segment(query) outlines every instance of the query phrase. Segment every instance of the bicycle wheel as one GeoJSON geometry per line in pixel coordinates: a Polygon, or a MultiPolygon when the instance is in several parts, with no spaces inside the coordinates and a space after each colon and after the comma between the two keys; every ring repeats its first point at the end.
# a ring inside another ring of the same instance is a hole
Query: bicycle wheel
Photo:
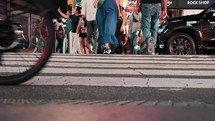
{"type": "Polygon", "coordinates": [[[0,3],[0,85],[9,85],[18,84],[26,81],[37,74],[44,66],[48,60],[52,52],[53,47],[55,42],[54,35],[54,28],[52,20],[50,14],[52,10],[51,6],[47,7],[47,5],[52,5],[47,3],[47,0],[31,0],[1,0],[0,3]]]}

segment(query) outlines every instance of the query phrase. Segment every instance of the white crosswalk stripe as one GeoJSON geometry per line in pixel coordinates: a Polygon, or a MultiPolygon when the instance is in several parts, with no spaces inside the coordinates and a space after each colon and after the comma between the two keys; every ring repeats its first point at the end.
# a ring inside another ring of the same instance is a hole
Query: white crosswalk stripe
{"type": "Polygon", "coordinates": [[[24,85],[28,84],[35,85],[77,85],[100,86],[113,86],[136,87],[145,87],[176,88],[180,90],[180,88],[214,88],[215,84],[215,56],[197,55],[180,56],[160,55],[151,56],[147,55],[69,55],[65,55],[55,54],[50,58],[49,62],[39,75],[24,83],[24,85]]]}

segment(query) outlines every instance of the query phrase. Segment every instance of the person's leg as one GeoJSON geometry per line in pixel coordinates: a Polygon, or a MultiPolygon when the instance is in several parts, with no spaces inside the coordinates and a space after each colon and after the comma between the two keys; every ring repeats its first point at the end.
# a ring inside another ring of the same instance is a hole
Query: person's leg
{"type": "Polygon", "coordinates": [[[124,52],[125,54],[129,54],[129,37],[127,32],[125,35],[125,40],[123,46],[124,52]]]}
{"type": "Polygon", "coordinates": [[[116,31],[117,15],[118,14],[112,11],[110,11],[110,13],[109,11],[107,15],[106,13],[106,16],[104,30],[104,37],[103,37],[104,39],[104,43],[108,43],[117,45],[118,43],[118,41],[115,35],[116,31]]]}
{"type": "Polygon", "coordinates": [[[105,46],[99,43],[98,44],[97,54],[103,54],[104,47],[105,46]]]}
{"type": "Polygon", "coordinates": [[[111,52],[110,44],[109,43],[105,43],[104,46],[104,52],[102,53],[106,54],[110,54],[111,52]]]}
{"type": "Polygon", "coordinates": [[[98,47],[98,42],[97,44],[98,34],[98,30],[96,21],[92,21],[93,30],[92,28],[93,32],[93,44],[94,42],[93,46],[93,50],[96,54],[98,47]]]}
{"type": "Polygon", "coordinates": [[[117,33],[116,31],[116,37],[118,41],[118,44],[116,48],[116,54],[122,54],[123,52],[123,32],[118,31],[117,33]]]}
{"type": "Polygon", "coordinates": [[[42,42],[43,43],[42,41],[44,41],[40,38],[39,40],[38,49],[37,49],[40,54],[43,50],[42,48],[43,48],[42,44],[43,46],[42,42]]]}
{"type": "Polygon", "coordinates": [[[60,53],[63,53],[63,48],[64,38],[61,38],[59,41],[59,47],[60,53]]]}
{"type": "Polygon", "coordinates": [[[59,41],[61,40],[57,39],[56,51],[54,52],[58,53],[59,49],[59,41]]]}
{"type": "Polygon", "coordinates": [[[69,41],[69,34],[66,34],[64,42],[64,53],[68,53],[69,49],[68,51],[69,41]]]}
{"type": "MultiPolygon", "coordinates": [[[[92,38],[93,32],[93,31],[92,28],[93,30],[91,22],[93,21],[87,21],[87,38],[89,41],[90,43],[92,38]]],[[[91,43],[92,45],[94,44],[92,43],[91,43]]]]}
{"type": "Polygon", "coordinates": [[[141,22],[142,21],[141,27],[143,34],[143,35],[145,38],[146,43],[148,44],[151,36],[150,27],[151,29],[151,21],[152,9],[152,7],[153,9],[152,4],[142,4],[141,10],[142,16],[141,22]]]}
{"type": "MultiPolygon", "coordinates": [[[[98,38],[97,42],[98,41],[100,47],[101,47],[100,49],[104,48],[103,49],[103,53],[107,54],[111,53],[111,52],[110,48],[109,43],[111,43],[112,35],[111,37],[112,33],[112,29],[116,27],[112,26],[111,26],[114,21],[113,20],[111,16],[112,16],[111,13],[113,11],[108,12],[110,13],[108,15],[107,12],[103,12],[104,10],[100,8],[98,8],[97,11],[96,18],[99,35],[98,38]]],[[[115,34],[115,30],[114,29],[113,35],[115,34]]],[[[114,36],[116,40],[117,41],[116,37],[114,36]]]]}
{"type": "Polygon", "coordinates": [[[153,12],[155,13],[152,15],[151,24],[151,37],[155,38],[154,39],[154,43],[156,47],[157,38],[157,35],[159,23],[160,12],[161,10],[161,5],[159,4],[155,4],[154,7],[153,12]]]}
{"type": "Polygon", "coordinates": [[[65,50],[66,47],[65,47],[67,39],[66,41],[67,38],[66,35],[65,35],[63,43],[63,53],[65,53],[66,48],[65,50]]]}
{"type": "Polygon", "coordinates": [[[103,41],[105,44],[105,48],[104,53],[111,53],[110,47],[110,43],[112,45],[115,45],[115,47],[118,43],[118,41],[115,35],[116,29],[117,18],[118,16],[117,11],[107,11],[105,22],[104,31],[103,41]]]}
{"type": "Polygon", "coordinates": [[[92,53],[92,50],[90,46],[89,41],[87,38],[84,38],[85,51],[86,50],[87,50],[90,52],[88,53],[92,53]]]}
{"type": "Polygon", "coordinates": [[[69,53],[73,53],[73,46],[74,40],[73,42],[74,38],[74,33],[70,32],[69,33],[69,39],[68,43],[69,53]]]}
{"type": "Polygon", "coordinates": [[[39,41],[39,40],[36,36],[35,41],[36,39],[36,45],[33,51],[33,53],[36,53],[38,51],[39,41]]]}
{"type": "Polygon", "coordinates": [[[75,39],[74,39],[76,42],[76,46],[75,44],[76,48],[76,53],[77,51],[80,55],[81,52],[80,47],[79,37],[79,34],[75,33],[75,39]]]}
{"type": "Polygon", "coordinates": [[[103,38],[104,34],[105,20],[105,16],[101,8],[98,8],[97,10],[96,17],[96,21],[98,29],[98,33],[99,33],[97,42],[101,44],[104,44],[103,38]]]}
{"type": "Polygon", "coordinates": [[[76,33],[72,33],[72,40],[71,44],[72,42],[71,48],[72,46],[71,50],[72,49],[70,53],[75,54],[77,54],[77,43],[79,43],[79,39],[76,39],[76,33]]]}
{"type": "Polygon", "coordinates": [[[41,43],[40,41],[41,47],[41,53],[45,52],[44,51],[45,44],[47,44],[46,41],[47,43],[46,39],[48,38],[45,38],[41,39],[41,43]]]}
{"type": "Polygon", "coordinates": [[[111,45],[109,45],[111,50],[110,54],[116,54],[116,49],[117,45],[109,44],[111,45]]]}
{"type": "Polygon", "coordinates": [[[84,40],[81,36],[79,40],[80,44],[80,54],[85,54],[84,49],[84,40]]]}
{"type": "Polygon", "coordinates": [[[133,54],[134,54],[134,37],[135,33],[134,35],[135,32],[131,33],[129,41],[129,46],[130,44],[129,48],[130,46],[130,53],[133,54]]]}

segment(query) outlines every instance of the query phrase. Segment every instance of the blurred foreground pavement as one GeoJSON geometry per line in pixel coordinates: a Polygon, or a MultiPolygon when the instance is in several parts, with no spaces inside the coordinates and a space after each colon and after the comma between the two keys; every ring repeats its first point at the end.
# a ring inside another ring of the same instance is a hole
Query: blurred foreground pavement
{"type": "Polygon", "coordinates": [[[215,119],[215,114],[214,116],[215,108],[186,108],[154,107],[150,107],[144,106],[146,107],[130,106],[95,106],[83,105],[61,104],[56,105],[54,104],[47,104],[45,105],[0,105],[1,109],[0,110],[0,120],[3,121],[214,121],[215,119]]]}

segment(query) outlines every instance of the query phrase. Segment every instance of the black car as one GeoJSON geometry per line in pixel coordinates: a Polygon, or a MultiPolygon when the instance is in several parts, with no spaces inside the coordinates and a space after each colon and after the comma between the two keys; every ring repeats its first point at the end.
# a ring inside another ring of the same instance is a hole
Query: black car
{"type": "Polygon", "coordinates": [[[158,38],[156,51],[159,53],[169,54],[174,55],[179,55],[196,54],[201,53],[206,50],[215,50],[215,3],[209,7],[198,14],[188,16],[184,16],[172,18],[167,19],[166,23],[160,26],[158,32],[158,38]]]}

